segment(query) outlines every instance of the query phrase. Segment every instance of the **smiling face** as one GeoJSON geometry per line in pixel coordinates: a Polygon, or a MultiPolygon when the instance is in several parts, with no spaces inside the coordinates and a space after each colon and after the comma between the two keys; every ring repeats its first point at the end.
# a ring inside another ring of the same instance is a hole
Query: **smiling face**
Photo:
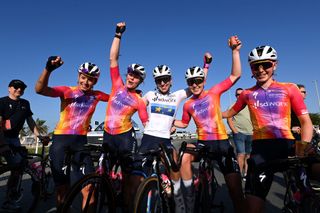
{"type": "Polygon", "coordinates": [[[204,84],[205,84],[204,78],[198,77],[194,78],[191,78],[187,80],[187,83],[189,88],[192,93],[192,94],[197,96],[200,95],[204,88],[204,84]]]}
{"type": "Polygon", "coordinates": [[[93,86],[97,83],[97,79],[92,77],[87,76],[81,73],[80,73],[78,77],[78,85],[79,89],[85,92],[91,90],[92,90],[93,86]]]}
{"type": "Polygon", "coordinates": [[[250,64],[251,69],[252,73],[252,76],[256,79],[258,84],[261,85],[265,84],[272,81],[273,79],[272,77],[276,69],[277,63],[276,61],[269,60],[266,60],[262,61],[258,61],[254,63],[250,64]]]}
{"type": "Polygon", "coordinates": [[[16,100],[20,98],[24,93],[25,88],[21,87],[14,86],[10,86],[8,89],[9,93],[9,97],[14,100],[16,100]]]}
{"type": "Polygon", "coordinates": [[[155,78],[155,82],[159,91],[164,94],[168,93],[170,89],[172,82],[171,77],[169,76],[160,76],[162,77],[155,78]]]}
{"type": "Polygon", "coordinates": [[[128,72],[127,76],[126,77],[126,86],[129,90],[133,90],[137,88],[142,81],[142,80],[139,74],[134,72],[128,72]]]}

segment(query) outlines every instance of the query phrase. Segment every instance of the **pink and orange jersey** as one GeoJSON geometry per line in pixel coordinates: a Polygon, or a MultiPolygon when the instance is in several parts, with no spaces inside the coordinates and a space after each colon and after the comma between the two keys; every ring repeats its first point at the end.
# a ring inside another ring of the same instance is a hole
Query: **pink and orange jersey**
{"type": "Polygon", "coordinates": [[[238,112],[248,104],[251,119],[253,126],[253,140],[266,139],[274,139],[278,138],[287,139],[294,139],[291,132],[291,109],[299,116],[303,114],[308,114],[308,112],[298,88],[295,84],[289,83],[282,83],[274,81],[266,90],[257,85],[249,89],[243,91],[232,109],[238,112]]]}
{"type": "Polygon", "coordinates": [[[182,122],[187,125],[190,121],[191,117],[193,118],[197,128],[198,140],[221,140],[228,139],[228,137],[225,126],[222,119],[220,101],[220,97],[222,93],[226,91],[232,86],[232,82],[229,77],[218,84],[214,86],[208,91],[203,91],[199,97],[192,96],[184,105],[183,109],[182,122]]]}
{"type": "Polygon", "coordinates": [[[137,110],[141,121],[143,123],[147,122],[148,117],[145,103],[141,97],[141,95],[134,91],[129,91],[125,86],[120,76],[119,71],[119,66],[111,68],[110,69],[112,84],[112,89],[109,101],[106,112],[105,124],[104,128],[107,133],[114,135],[123,133],[128,131],[133,128],[131,121],[132,116],[137,110]]]}
{"type": "Polygon", "coordinates": [[[47,96],[54,97],[60,97],[61,101],[60,114],[60,119],[54,131],[54,134],[82,135],[86,135],[89,127],[91,118],[95,110],[96,106],[99,101],[107,102],[110,96],[100,91],[95,91],[83,92],[78,87],[60,86],[57,87],[53,87],[49,95],[47,96]]]}

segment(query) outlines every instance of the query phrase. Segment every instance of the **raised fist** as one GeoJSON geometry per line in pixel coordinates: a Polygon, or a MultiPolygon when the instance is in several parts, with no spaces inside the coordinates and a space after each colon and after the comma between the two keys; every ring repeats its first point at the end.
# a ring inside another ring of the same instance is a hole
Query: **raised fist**
{"type": "Polygon", "coordinates": [[[206,54],[205,52],[204,59],[204,63],[206,64],[210,64],[212,61],[212,55],[211,54],[207,52],[206,54]]]}
{"type": "Polygon", "coordinates": [[[116,34],[122,34],[120,35],[124,34],[122,33],[125,32],[126,28],[126,26],[125,22],[121,22],[117,24],[116,29],[116,34]]]}
{"type": "Polygon", "coordinates": [[[46,65],[46,69],[50,72],[51,72],[59,67],[64,63],[61,58],[62,57],[56,56],[50,56],[47,61],[46,65]]]}
{"type": "Polygon", "coordinates": [[[233,50],[234,49],[240,49],[241,47],[241,42],[238,38],[238,36],[234,35],[236,36],[231,36],[228,41],[228,43],[229,47],[233,50]]]}

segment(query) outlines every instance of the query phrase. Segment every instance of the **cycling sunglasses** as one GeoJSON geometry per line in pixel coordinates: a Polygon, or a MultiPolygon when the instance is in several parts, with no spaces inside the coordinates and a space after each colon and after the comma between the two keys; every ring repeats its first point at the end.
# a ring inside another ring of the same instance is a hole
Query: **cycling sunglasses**
{"type": "Polygon", "coordinates": [[[20,88],[22,92],[23,91],[26,90],[24,89],[26,88],[20,85],[14,85],[15,86],[13,86],[15,90],[16,88],[16,90],[20,88]]]}
{"type": "Polygon", "coordinates": [[[192,79],[187,79],[187,82],[188,86],[192,86],[194,84],[198,85],[204,82],[204,78],[190,78],[192,79]]]}
{"type": "Polygon", "coordinates": [[[251,64],[251,69],[255,71],[259,70],[259,69],[261,65],[264,70],[271,68],[273,65],[273,63],[271,62],[263,62],[261,63],[251,64]]]}
{"type": "Polygon", "coordinates": [[[169,76],[165,76],[163,77],[159,77],[155,79],[156,84],[161,84],[161,82],[164,82],[164,84],[168,83],[171,79],[171,77],[169,76]]]}

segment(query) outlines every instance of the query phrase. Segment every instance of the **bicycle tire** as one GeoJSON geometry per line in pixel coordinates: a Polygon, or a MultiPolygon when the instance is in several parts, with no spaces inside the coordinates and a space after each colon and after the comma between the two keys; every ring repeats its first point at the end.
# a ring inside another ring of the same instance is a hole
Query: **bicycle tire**
{"type": "MultiPolygon", "coordinates": [[[[15,198],[21,207],[19,212],[33,212],[37,205],[40,197],[40,184],[37,180],[36,182],[34,175],[31,170],[27,170],[29,169],[23,171],[22,177],[19,185],[20,185],[18,192],[15,197],[15,198]]],[[[7,195],[6,191],[7,191],[8,180],[11,173],[11,170],[13,170],[18,167],[5,165],[0,168],[0,199],[3,203],[7,200],[7,195]]],[[[1,206],[1,210],[5,210],[2,208],[1,206]]]]}
{"type": "Polygon", "coordinates": [[[63,203],[59,208],[58,212],[64,213],[81,212],[106,212],[111,213],[116,212],[115,196],[110,182],[108,178],[104,176],[97,174],[93,173],[85,176],[76,183],[72,187],[69,191],[63,203]],[[88,185],[89,189],[88,198],[84,208],[82,208],[82,195],[81,190],[88,185]],[[88,205],[92,194],[95,200],[94,205],[88,205]],[[97,191],[93,190],[97,189],[97,191]]]}
{"type": "Polygon", "coordinates": [[[145,179],[144,180],[139,186],[136,194],[134,208],[134,213],[161,213],[165,212],[167,213],[174,212],[174,211],[170,206],[169,202],[165,197],[161,199],[159,190],[158,189],[159,184],[158,179],[156,176],[152,176],[145,179]]]}

